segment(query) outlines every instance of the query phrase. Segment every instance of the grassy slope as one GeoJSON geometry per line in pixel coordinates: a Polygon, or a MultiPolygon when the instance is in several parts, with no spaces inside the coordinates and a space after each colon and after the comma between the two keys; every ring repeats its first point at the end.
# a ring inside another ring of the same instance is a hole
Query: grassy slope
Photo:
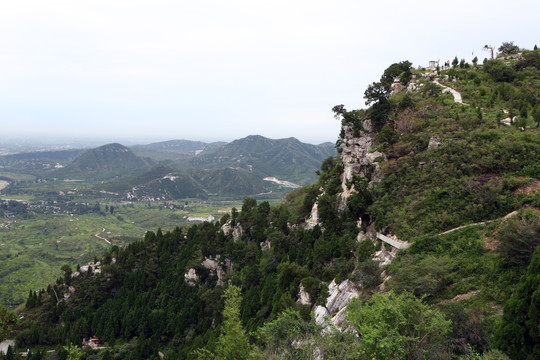
{"type": "MultiPolygon", "coordinates": [[[[528,69],[526,75],[519,73],[513,82],[496,82],[479,67],[446,71],[440,75],[453,74],[458,78],[445,84],[459,90],[465,104],[456,104],[450,95],[441,93],[426,79],[421,80],[425,85],[419,92],[412,94],[413,105],[395,112],[397,130],[393,139],[379,144],[389,158],[381,164],[383,179],[374,189],[374,202],[370,209],[376,220],[376,227],[397,234],[400,238],[415,243],[408,251],[401,252],[387,270],[391,277],[385,288],[400,291],[407,290],[442,308],[449,316],[458,306],[475,315],[467,326],[482,330],[482,342],[472,344],[478,351],[488,349],[502,309],[527,266],[511,266],[500,251],[499,234],[512,222],[523,222],[524,214],[539,217],[540,191],[524,193],[523,188],[535,183],[540,176],[540,131],[532,116],[533,105],[522,100],[535,93],[537,103],[540,90],[540,70],[528,69]],[[527,118],[517,118],[517,123],[511,126],[501,124],[499,120],[508,116],[503,110],[519,115],[519,106],[528,108],[527,118]],[[439,234],[457,226],[491,220],[485,225],[474,225],[443,235],[439,234]],[[443,141],[440,146],[428,149],[428,142],[433,136],[443,141]],[[502,217],[515,210],[521,211],[511,220],[502,217]],[[445,310],[446,304],[460,298],[459,304],[445,310]]],[[[400,93],[389,100],[398,108],[406,93],[400,93]]]]}

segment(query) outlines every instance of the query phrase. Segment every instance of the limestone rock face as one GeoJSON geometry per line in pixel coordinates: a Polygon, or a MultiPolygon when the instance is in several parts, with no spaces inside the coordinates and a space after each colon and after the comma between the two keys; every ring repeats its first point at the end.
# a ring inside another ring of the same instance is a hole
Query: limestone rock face
{"type": "Polygon", "coordinates": [[[316,201],[313,206],[309,217],[306,221],[306,229],[312,229],[321,222],[319,221],[318,208],[318,202],[316,201]]]}
{"type": "Polygon", "coordinates": [[[8,350],[8,346],[9,348],[11,346],[13,350],[15,347],[15,340],[6,340],[2,342],[0,342],[0,354],[6,354],[8,350]]]}
{"type": "Polygon", "coordinates": [[[298,302],[303,305],[312,305],[309,293],[306,292],[302,284],[300,284],[298,296],[299,299],[298,302]]]}
{"type": "Polygon", "coordinates": [[[350,303],[351,300],[358,297],[359,293],[357,287],[348,279],[337,285],[334,279],[328,288],[329,294],[326,304],[326,309],[332,314],[336,313],[350,303]]]}
{"type": "MultiPolygon", "coordinates": [[[[93,274],[100,274],[101,272],[101,262],[99,261],[95,263],[93,262],[89,262],[88,264],[80,266],[79,271],[75,272],[70,276],[74,278],[77,277],[82,273],[88,272],[91,268],[93,274]]],[[[116,259],[113,260],[116,262],[116,259]]]]}
{"type": "Polygon", "coordinates": [[[394,95],[399,93],[407,88],[406,85],[404,85],[397,79],[392,83],[391,88],[391,95],[394,95]]]}
{"type": "Polygon", "coordinates": [[[379,168],[379,163],[375,161],[378,158],[385,158],[384,154],[378,151],[370,152],[375,142],[375,133],[371,121],[369,119],[362,121],[362,127],[365,131],[360,131],[360,135],[356,136],[353,127],[348,125],[343,127],[344,133],[344,141],[342,149],[341,157],[343,164],[342,188],[341,199],[339,209],[342,210],[346,207],[346,201],[355,190],[354,185],[350,185],[354,175],[359,175],[370,181],[372,173],[379,168]]]}
{"type": "Polygon", "coordinates": [[[386,250],[385,246],[381,243],[381,248],[376,252],[374,257],[373,260],[379,261],[379,267],[381,268],[391,263],[392,261],[395,257],[397,253],[398,249],[393,247],[392,247],[390,251],[386,250]]]}
{"type": "Polygon", "coordinates": [[[346,307],[353,299],[359,297],[359,290],[357,286],[349,280],[345,280],[338,285],[334,279],[328,287],[329,294],[325,306],[317,305],[314,309],[315,320],[318,325],[322,325],[326,324],[326,318],[330,318],[330,319],[334,325],[338,326],[346,319],[346,307]]]}
{"type": "Polygon", "coordinates": [[[205,257],[205,260],[200,264],[204,267],[209,270],[211,275],[217,275],[218,280],[217,281],[217,285],[222,286],[224,285],[223,277],[229,272],[232,271],[232,264],[230,259],[226,259],[224,265],[225,265],[225,269],[221,266],[219,262],[220,258],[220,255],[216,255],[216,258],[211,258],[205,257]]]}
{"type": "Polygon", "coordinates": [[[271,249],[271,242],[267,240],[268,241],[260,242],[260,246],[262,251],[266,251],[270,249],[271,249]]]}
{"type": "Polygon", "coordinates": [[[198,274],[197,276],[196,271],[194,268],[190,268],[186,274],[184,275],[185,279],[186,282],[191,286],[195,286],[196,282],[198,279],[198,274]]]}
{"type": "Polygon", "coordinates": [[[222,227],[222,229],[225,235],[230,235],[228,234],[232,233],[233,239],[234,242],[238,241],[244,232],[240,224],[233,226],[231,224],[231,220],[228,220],[222,227]]]}
{"type": "Polygon", "coordinates": [[[330,315],[326,307],[319,305],[317,305],[313,311],[316,324],[320,326],[326,324],[326,318],[330,317],[330,315]]]}

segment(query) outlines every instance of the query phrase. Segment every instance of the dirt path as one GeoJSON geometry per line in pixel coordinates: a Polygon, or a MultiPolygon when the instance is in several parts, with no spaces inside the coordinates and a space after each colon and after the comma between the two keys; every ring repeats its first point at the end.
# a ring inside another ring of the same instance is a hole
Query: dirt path
{"type": "Polygon", "coordinates": [[[445,92],[449,92],[453,95],[454,99],[454,101],[458,103],[463,104],[462,98],[461,94],[457,91],[453,89],[438,82],[438,80],[433,80],[434,83],[442,87],[444,87],[443,88],[442,92],[445,93],[445,92]]]}
{"type": "MultiPolygon", "coordinates": [[[[462,229],[467,227],[483,225],[500,220],[501,218],[498,219],[490,220],[482,222],[475,223],[463,225],[446,231],[439,234],[437,236],[443,235],[462,229]]],[[[517,214],[517,210],[512,212],[502,217],[502,219],[506,219],[513,216],[517,214]]]]}
{"type": "Polygon", "coordinates": [[[112,245],[112,243],[107,239],[99,235],[104,233],[106,229],[104,228],[102,228],[101,232],[100,232],[96,234],[95,233],[95,237],[96,237],[106,242],[110,245],[112,245]]]}

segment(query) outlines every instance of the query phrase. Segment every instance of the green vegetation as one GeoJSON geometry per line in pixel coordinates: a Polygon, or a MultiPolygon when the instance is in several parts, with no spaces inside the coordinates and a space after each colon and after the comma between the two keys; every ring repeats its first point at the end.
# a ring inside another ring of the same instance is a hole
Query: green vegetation
{"type": "Polygon", "coordinates": [[[349,319],[362,336],[363,350],[361,354],[362,358],[388,359],[395,358],[423,358],[438,351],[445,340],[445,336],[450,330],[450,321],[445,319],[443,313],[424,304],[420,300],[409,293],[405,292],[398,296],[392,292],[374,294],[368,301],[362,302],[354,299],[349,306],[349,319]]]}
{"type": "MultiPolygon", "coordinates": [[[[282,204],[271,204],[263,199],[246,198],[218,221],[146,232],[143,239],[124,246],[112,246],[88,268],[62,266],[55,284],[28,294],[21,321],[13,332],[19,349],[54,349],[96,334],[108,348],[104,351],[84,350],[81,359],[158,359],[160,351],[165,359],[311,359],[315,357],[342,359],[525,359],[538,357],[538,299],[540,219],[540,136],[536,117],[540,96],[540,69],[536,68],[537,51],[522,51],[509,59],[488,61],[472,66],[455,58],[451,69],[414,70],[408,61],[392,64],[366,92],[370,109],[349,111],[341,104],[332,109],[344,127],[336,144],[344,155],[323,160],[317,182],[289,193],[282,204]],[[354,294],[346,316],[327,299],[336,300],[334,283],[354,294]],[[377,232],[398,237],[412,244],[408,249],[396,251],[376,238],[377,232]],[[354,163],[349,143],[373,144],[361,162],[354,163]],[[338,325],[323,326],[321,313],[346,319],[338,325]],[[461,105],[435,81],[458,90],[463,97],[461,105]],[[305,222],[316,205],[318,221],[305,222]],[[408,86],[414,91],[390,91],[408,86]],[[311,311],[318,313],[316,323],[311,311]]],[[[115,245],[133,229],[131,222],[147,225],[136,210],[109,201],[102,215],[86,213],[79,218],[101,217],[111,231],[110,241],[115,245]]],[[[169,212],[171,220],[183,216],[186,207],[149,211],[169,212]]],[[[245,139],[267,148],[256,136],[245,139]]],[[[236,143],[227,157],[235,157],[236,143]]],[[[209,168],[216,160],[204,160],[209,168]]]]}
{"type": "Polygon", "coordinates": [[[11,329],[16,322],[17,318],[16,314],[12,311],[0,305],[0,342],[4,340],[4,339],[11,329]]]}
{"type": "Polygon", "coordinates": [[[203,202],[189,198],[187,207],[182,201],[182,210],[172,204],[155,203],[130,205],[114,204],[98,207],[96,213],[66,215],[68,214],[40,214],[1,220],[0,233],[0,303],[13,306],[24,303],[29,289],[35,290],[53,281],[60,275],[60,266],[66,263],[72,266],[85,264],[101,254],[112,246],[124,246],[143,237],[147,229],[159,227],[166,231],[171,230],[178,226],[186,226],[190,224],[186,217],[205,217],[212,216],[218,218],[235,206],[239,206],[242,202],[203,202]],[[109,211],[105,212],[106,208],[114,208],[114,215],[109,211]],[[110,244],[96,236],[96,234],[107,240],[110,244]]]}
{"type": "Polygon", "coordinates": [[[499,348],[509,354],[512,358],[529,359],[534,359],[540,357],[540,330],[539,326],[540,316],[540,248],[537,247],[526,273],[520,280],[512,296],[505,306],[503,319],[496,335],[496,343],[499,348]]]}

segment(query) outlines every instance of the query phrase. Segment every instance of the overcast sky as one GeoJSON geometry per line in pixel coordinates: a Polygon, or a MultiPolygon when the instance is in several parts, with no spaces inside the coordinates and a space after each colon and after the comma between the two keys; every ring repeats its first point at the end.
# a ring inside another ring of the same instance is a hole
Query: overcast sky
{"type": "Polygon", "coordinates": [[[364,108],[363,93],[369,83],[378,80],[384,69],[394,62],[409,60],[416,66],[426,66],[429,60],[463,58],[470,61],[476,54],[481,60],[489,54],[481,49],[486,43],[497,47],[504,41],[513,41],[518,46],[531,49],[540,41],[540,0],[477,0],[419,1],[385,0],[372,1],[326,0],[192,0],[188,1],[84,0],[0,0],[0,140],[5,137],[94,138],[128,143],[176,139],[211,141],[220,140],[229,141],[252,134],[275,138],[294,137],[309,143],[335,142],[340,124],[332,116],[331,107],[344,103],[347,109],[364,108]]]}

